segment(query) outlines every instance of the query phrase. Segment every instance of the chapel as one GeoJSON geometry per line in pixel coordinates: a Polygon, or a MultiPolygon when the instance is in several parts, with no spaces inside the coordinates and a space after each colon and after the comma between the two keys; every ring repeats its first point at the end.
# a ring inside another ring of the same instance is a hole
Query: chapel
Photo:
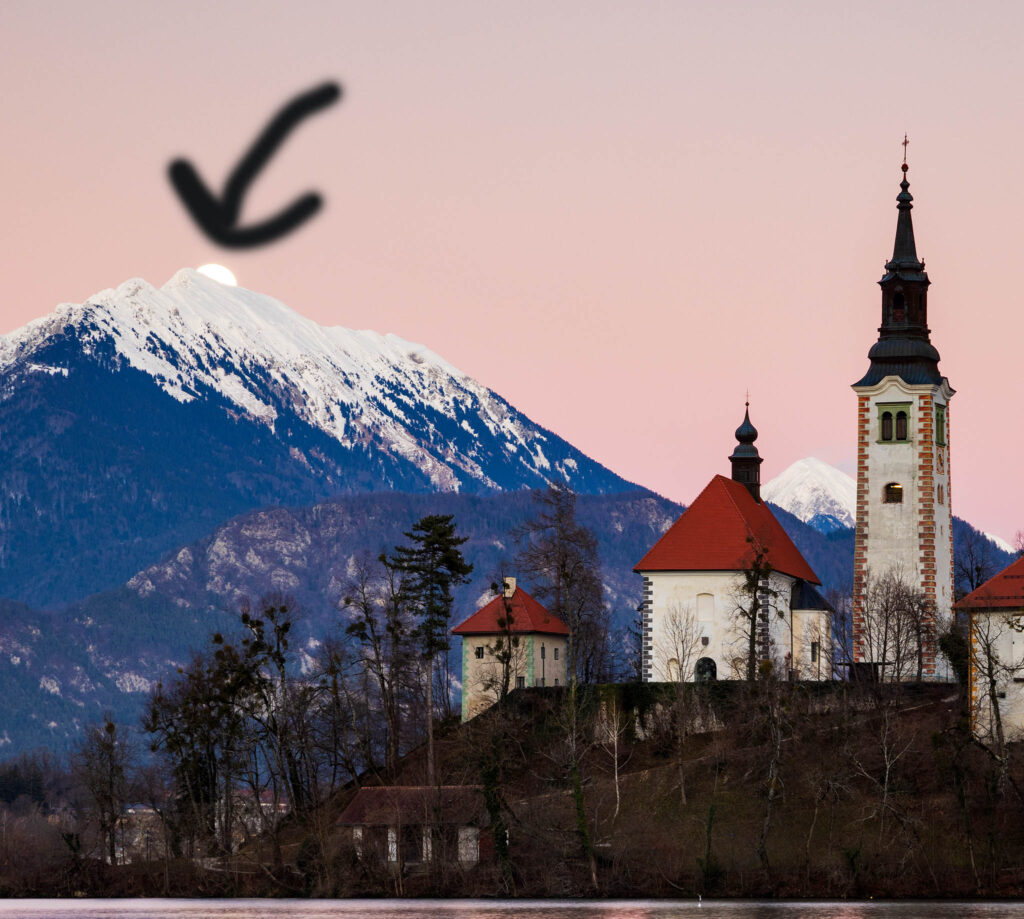
{"type": "Polygon", "coordinates": [[[731,477],[717,475],[633,569],[643,577],[643,679],[646,683],[745,678],[750,657],[752,625],[756,626],[754,649],[759,670],[767,666],[779,677],[797,679],[831,679],[831,608],[816,589],[821,582],[760,495],[760,456],[755,443],[758,433],[750,421],[748,403],[743,422],[736,432],[737,444],[731,456],[731,477]],[[747,616],[755,599],[757,608],[753,623],[747,616]]]}

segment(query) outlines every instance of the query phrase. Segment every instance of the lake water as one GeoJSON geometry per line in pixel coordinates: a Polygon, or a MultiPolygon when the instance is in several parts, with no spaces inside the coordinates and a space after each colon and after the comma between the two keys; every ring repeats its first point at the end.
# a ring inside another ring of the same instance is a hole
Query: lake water
{"type": "Polygon", "coordinates": [[[117,900],[74,899],[70,900],[0,900],[0,919],[195,919],[389,919],[869,919],[1024,919],[1024,902],[877,902],[828,901],[806,902],[748,901],[706,901],[699,906],[695,900],[665,901],[534,901],[294,900],[171,900],[149,899],[117,900]]]}

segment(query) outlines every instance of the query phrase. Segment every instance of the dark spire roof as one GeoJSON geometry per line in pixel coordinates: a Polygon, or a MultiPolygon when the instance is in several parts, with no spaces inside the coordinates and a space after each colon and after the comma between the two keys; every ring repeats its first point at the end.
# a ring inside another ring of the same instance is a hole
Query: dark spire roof
{"type": "Polygon", "coordinates": [[[885,266],[886,274],[881,281],[897,276],[905,280],[927,280],[927,276],[924,272],[925,264],[918,259],[911,214],[913,198],[909,191],[909,182],[907,178],[908,165],[904,162],[901,167],[904,174],[900,185],[901,191],[897,198],[898,218],[892,259],[885,266]]]}
{"type": "Polygon", "coordinates": [[[869,351],[870,366],[866,374],[854,386],[873,386],[887,376],[894,375],[911,384],[940,384],[944,379],[938,368],[939,353],[931,343],[927,320],[927,293],[930,283],[923,261],[918,258],[911,215],[913,196],[909,193],[908,167],[905,161],[902,165],[903,177],[897,199],[898,218],[892,258],[885,265],[885,273],[879,282],[882,289],[882,318],[878,340],[869,351]]]}
{"type": "Polygon", "coordinates": [[[759,433],[749,420],[749,401],[747,403],[743,422],[735,433],[738,443],[729,459],[732,465],[732,479],[745,485],[756,501],[760,501],[760,473],[759,468],[762,460],[754,443],[759,433]]]}
{"type": "Polygon", "coordinates": [[[751,423],[749,417],[749,402],[745,402],[745,414],[743,422],[736,431],[735,436],[740,445],[750,445],[754,455],[757,455],[756,447],[752,447],[758,436],[758,431],[751,423]]]}

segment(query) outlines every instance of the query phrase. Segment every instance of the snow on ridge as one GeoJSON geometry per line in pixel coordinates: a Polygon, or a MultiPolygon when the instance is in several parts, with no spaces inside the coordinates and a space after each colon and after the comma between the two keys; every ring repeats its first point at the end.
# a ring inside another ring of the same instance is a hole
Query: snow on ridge
{"type": "Polygon", "coordinates": [[[1003,538],[993,533],[984,532],[983,535],[1000,549],[1015,556],[1017,555],[1017,550],[1013,545],[1003,538]]]}
{"type": "MultiPolygon", "coordinates": [[[[539,444],[547,440],[542,429],[534,428],[501,398],[427,348],[390,333],[321,326],[272,297],[238,287],[228,287],[186,267],[158,289],[139,277],[99,292],[81,304],[62,304],[51,314],[0,338],[0,372],[20,362],[25,371],[42,367],[30,355],[48,339],[70,325],[87,351],[108,339],[128,365],[152,377],[166,393],[181,402],[190,402],[205,390],[215,392],[250,417],[272,428],[282,406],[344,445],[352,445],[371,429],[445,489],[458,483],[452,467],[479,479],[479,467],[460,456],[438,457],[409,430],[408,402],[429,407],[451,419],[470,413],[493,438],[527,447],[534,469],[547,479],[550,469],[539,444]]],[[[49,373],[67,373],[64,368],[47,368],[49,373]]]]}
{"type": "Polygon", "coordinates": [[[762,487],[762,495],[765,500],[783,508],[806,522],[818,515],[831,515],[850,528],[855,524],[856,504],[856,481],[844,472],[814,457],[807,457],[794,463],[762,487]]]}

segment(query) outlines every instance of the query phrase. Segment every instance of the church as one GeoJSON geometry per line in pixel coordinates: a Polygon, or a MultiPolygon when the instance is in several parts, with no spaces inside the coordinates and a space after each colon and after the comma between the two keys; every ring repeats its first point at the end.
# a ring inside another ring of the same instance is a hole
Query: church
{"type": "Polygon", "coordinates": [[[643,681],[664,682],[745,678],[752,655],[760,673],[767,665],[778,677],[798,679],[831,679],[830,652],[831,609],[815,588],[821,582],[760,496],[760,456],[755,443],[758,433],[749,420],[749,403],[742,423],[736,432],[737,444],[730,458],[731,478],[717,475],[633,569],[643,577],[643,681]]]}
{"type": "Polygon", "coordinates": [[[954,590],[950,463],[949,404],[954,392],[938,368],[939,354],[930,341],[927,298],[930,281],[917,254],[911,212],[913,205],[904,161],[893,254],[881,279],[881,320],[877,340],[868,353],[869,369],[852,387],[857,396],[857,502],[853,591],[853,664],[871,668],[878,679],[896,678],[884,670],[891,664],[889,627],[872,603],[872,584],[887,577],[903,584],[909,592],[923,599],[920,627],[923,679],[950,679],[950,670],[938,650],[938,636],[951,625],[954,590]]]}
{"type": "Polygon", "coordinates": [[[832,655],[831,609],[816,589],[820,581],[760,497],[760,457],[754,444],[757,434],[747,415],[737,432],[730,479],[717,475],[634,569],[643,577],[643,680],[650,681],[738,678],[750,673],[752,659],[794,679],[828,679],[849,665],[851,674],[886,680],[902,678],[892,670],[892,629],[906,626],[881,620],[873,586],[882,581],[898,584],[915,603],[914,650],[923,679],[950,679],[952,672],[938,648],[939,637],[951,624],[954,597],[949,408],[954,391],[938,368],[939,354],[929,338],[927,297],[930,281],[916,250],[907,162],[903,160],[893,252],[881,279],[881,321],[865,375],[851,386],[857,397],[857,498],[850,648],[832,655]],[[760,565],[763,570],[759,592],[752,589],[751,578],[760,565]],[[761,608],[755,617],[748,598],[757,593],[761,608]]]}

